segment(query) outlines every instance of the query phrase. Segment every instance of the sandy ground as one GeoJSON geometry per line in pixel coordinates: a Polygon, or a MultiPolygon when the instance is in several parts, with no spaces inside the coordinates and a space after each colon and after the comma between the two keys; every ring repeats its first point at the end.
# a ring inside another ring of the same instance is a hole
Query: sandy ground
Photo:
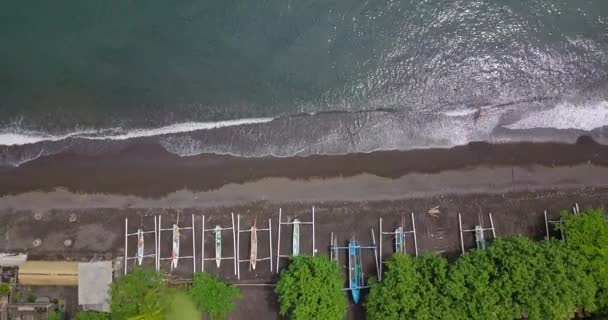
{"type": "MultiPolygon", "coordinates": [[[[431,251],[453,258],[460,254],[460,249],[457,214],[462,212],[463,228],[470,228],[479,223],[489,227],[488,213],[492,213],[497,236],[524,234],[538,240],[545,236],[543,211],[548,210],[550,218],[557,218],[559,210],[570,207],[576,202],[583,207],[605,205],[608,201],[608,189],[588,187],[584,188],[487,194],[443,195],[398,200],[311,202],[294,202],[276,203],[264,201],[243,205],[208,208],[177,209],[173,208],[142,209],[134,208],[25,210],[21,209],[3,209],[0,215],[2,246],[5,251],[28,252],[32,259],[71,259],[85,261],[96,258],[111,258],[124,255],[124,238],[125,218],[129,218],[129,232],[135,232],[137,228],[153,229],[153,215],[162,215],[163,227],[168,228],[175,220],[179,211],[180,225],[190,226],[193,213],[195,217],[196,270],[201,269],[201,234],[203,213],[207,229],[215,225],[231,226],[230,212],[240,215],[241,230],[247,230],[255,220],[259,228],[265,227],[271,218],[273,243],[271,251],[268,234],[260,233],[259,257],[272,255],[275,268],[276,264],[278,209],[282,210],[284,220],[298,218],[303,221],[311,220],[312,205],[315,205],[315,243],[318,255],[328,255],[329,237],[331,232],[336,233],[340,243],[345,245],[352,236],[364,244],[372,244],[371,229],[373,227],[378,242],[378,219],[382,217],[385,230],[395,228],[404,216],[408,229],[411,225],[410,212],[414,213],[417,230],[418,249],[421,253],[431,251]],[[33,243],[36,238],[43,242],[35,248],[33,243]],[[434,207],[440,209],[438,214],[428,212],[434,207]],[[73,241],[69,247],[63,243],[68,239],[73,241]]],[[[205,261],[205,270],[221,276],[231,282],[248,284],[276,282],[276,272],[270,272],[269,261],[259,261],[256,270],[249,271],[248,263],[241,263],[241,281],[236,280],[233,261],[224,260],[219,270],[213,261],[205,261]]],[[[266,319],[276,317],[276,302],[270,287],[245,287],[242,300],[233,316],[236,320],[250,314],[264,314],[266,319]]],[[[176,278],[188,278],[193,269],[192,260],[183,259],[172,273],[176,278]]],[[[312,254],[312,229],[302,225],[302,252],[312,254]]],[[[376,276],[375,259],[370,250],[363,255],[365,276],[376,276]]],[[[192,233],[184,230],[181,239],[181,255],[192,256],[192,233]]],[[[289,254],[291,233],[291,227],[282,227],[281,254],[289,254]]],[[[230,230],[223,233],[224,244],[222,254],[227,257],[233,254],[232,236],[230,230]]],[[[240,240],[240,257],[247,260],[249,247],[249,233],[243,233],[240,240]]],[[[168,257],[171,247],[170,231],[161,238],[161,257],[168,257]]],[[[213,235],[205,233],[205,257],[214,258],[213,235]]],[[[383,258],[391,254],[392,238],[388,236],[383,238],[383,258]]],[[[146,236],[146,253],[154,253],[153,236],[146,236]]],[[[466,250],[475,246],[472,235],[464,235],[466,250]]],[[[128,243],[129,256],[135,255],[135,236],[128,243]]],[[[361,317],[361,311],[353,305],[350,318],[361,317]]],[[[409,253],[414,253],[413,240],[410,236],[407,240],[409,253]]],[[[340,257],[341,266],[347,262],[343,252],[340,257]]],[[[150,258],[144,262],[152,267],[154,259],[150,258]]],[[[168,270],[168,260],[161,266],[168,270]]],[[[286,260],[282,260],[281,269],[286,265],[286,260]]]]}
{"type": "MultiPolygon", "coordinates": [[[[243,159],[220,156],[202,156],[180,158],[143,146],[104,156],[61,155],[39,159],[18,168],[0,169],[0,249],[10,252],[27,252],[31,259],[64,259],[82,261],[97,259],[116,259],[125,255],[125,218],[129,219],[127,233],[154,229],[154,216],[162,216],[162,228],[168,228],[179,219],[179,226],[191,227],[194,214],[194,238],[191,230],[183,230],[180,236],[182,257],[196,255],[196,260],[181,258],[178,268],[170,273],[176,278],[188,279],[194,270],[201,271],[203,215],[206,228],[232,226],[230,212],[241,219],[236,229],[247,231],[255,221],[259,228],[267,228],[269,218],[273,233],[259,233],[259,257],[272,257],[273,261],[259,261],[255,270],[250,270],[247,262],[240,263],[240,280],[235,274],[234,260],[223,260],[219,270],[213,260],[204,261],[205,271],[220,275],[229,282],[241,284],[271,284],[277,280],[276,268],[279,208],[283,214],[283,221],[296,219],[310,222],[313,205],[315,209],[315,254],[328,255],[330,233],[335,233],[343,246],[353,237],[363,244],[379,243],[379,218],[383,218],[384,230],[394,229],[403,218],[408,229],[413,225],[409,214],[414,213],[419,253],[436,252],[453,259],[461,253],[457,214],[462,213],[463,228],[471,228],[477,224],[490,225],[488,213],[492,213],[497,236],[521,234],[540,240],[546,235],[543,213],[546,209],[551,220],[557,218],[560,211],[578,203],[584,208],[608,203],[608,148],[583,139],[576,145],[550,144],[472,144],[447,150],[423,150],[404,152],[383,152],[345,156],[274,159],[243,159]]],[[[276,302],[272,287],[244,287],[241,300],[231,318],[278,318],[276,302]]],[[[363,256],[365,278],[374,277],[378,272],[373,252],[367,250],[363,256]]],[[[290,254],[292,228],[284,225],[281,229],[280,255],[290,254]]],[[[237,255],[242,260],[249,259],[250,233],[241,232],[237,255]]],[[[232,231],[223,231],[222,257],[235,256],[232,231]]],[[[313,254],[312,229],[302,225],[302,253],[313,254]]],[[[160,244],[161,258],[168,258],[171,250],[171,232],[163,232],[160,244]]],[[[206,231],[204,239],[204,258],[215,258],[212,233],[206,231]]],[[[392,236],[384,236],[380,257],[389,257],[392,247],[392,236]]],[[[145,239],[146,254],[155,253],[154,236],[148,233],[145,239]]],[[[135,256],[136,237],[130,237],[127,243],[127,256],[135,256]]],[[[360,306],[350,306],[349,319],[363,318],[360,306]]],[[[464,234],[464,247],[468,250],[475,246],[472,234],[464,234]]],[[[408,254],[415,253],[413,238],[407,237],[408,254]]],[[[143,263],[153,268],[155,258],[145,258],[143,263]]],[[[161,268],[169,271],[169,260],[162,260],[161,268]]],[[[344,251],[338,263],[342,266],[347,262],[344,251]]],[[[279,271],[286,266],[288,260],[282,259],[279,271]]],[[[130,260],[126,267],[133,268],[134,260],[130,260]]]]}

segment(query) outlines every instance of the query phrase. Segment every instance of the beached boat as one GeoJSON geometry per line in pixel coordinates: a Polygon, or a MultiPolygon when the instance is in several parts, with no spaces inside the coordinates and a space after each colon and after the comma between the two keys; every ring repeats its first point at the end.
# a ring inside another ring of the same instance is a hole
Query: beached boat
{"type": "Polygon", "coordinates": [[[179,228],[177,224],[173,224],[173,242],[171,258],[171,270],[176,269],[178,264],[179,256],[179,249],[180,239],[179,241],[180,233],[179,228]]]}
{"type": "Polygon", "coordinates": [[[300,250],[300,221],[296,218],[293,222],[293,230],[292,251],[292,255],[295,256],[299,256],[300,250]]]}
{"type": "Polygon", "coordinates": [[[255,270],[256,269],[257,257],[257,250],[258,244],[257,229],[256,222],[254,222],[254,224],[251,229],[251,240],[250,261],[250,265],[249,269],[251,270],[255,270]]]}
{"type": "Polygon", "coordinates": [[[354,303],[357,304],[360,298],[360,290],[362,286],[361,259],[360,251],[360,247],[359,242],[353,239],[349,241],[349,287],[354,303]]]}
{"type": "Polygon", "coordinates": [[[143,229],[138,229],[137,234],[137,259],[138,265],[142,266],[141,265],[143,260],[144,254],[144,234],[142,230],[143,229]]]}
{"type": "Polygon", "coordinates": [[[222,228],[218,225],[216,225],[214,229],[215,239],[215,259],[217,268],[220,268],[221,260],[221,251],[222,245],[221,232],[222,228]]]}
{"type": "Polygon", "coordinates": [[[484,230],[480,225],[476,225],[474,229],[475,234],[475,238],[476,244],[478,249],[486,249],[486,243],[484,235],[484,230]]]}
{"type": "Polygon", "coordinates": [[[399,226],[395,231],[395,252],[398,253],[405,253],[405,247],[404,249],[405,243],[405,239],[403,229],[403,227],[399,226]]]}

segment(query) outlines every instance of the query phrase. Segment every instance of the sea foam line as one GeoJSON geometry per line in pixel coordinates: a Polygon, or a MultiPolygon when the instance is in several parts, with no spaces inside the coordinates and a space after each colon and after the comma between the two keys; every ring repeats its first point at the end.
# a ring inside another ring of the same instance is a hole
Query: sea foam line
{"type": "Polygon", "coordinates": [[[16,132],[12,131],[4,132],[0,133],[0,145],[6,146],[31,144],[46,141],[59,141],[71,138],[78,138],[94,140],[125,140],[130,139],[196,131],[214,129],[225,127],[264,123],[272,121],[275,118],[247,118],[242,119],[213,122],[187,122],[174,124],[157,128],[141,129],[133,129],[125,132],[122,128],[117,128],[97,130],[84,130],[62,135],[52,135],[40,132],[30,131],[20,131],[16,132]],[[116,132],[116,134],[107,134],[107,132],[116,132]]]}

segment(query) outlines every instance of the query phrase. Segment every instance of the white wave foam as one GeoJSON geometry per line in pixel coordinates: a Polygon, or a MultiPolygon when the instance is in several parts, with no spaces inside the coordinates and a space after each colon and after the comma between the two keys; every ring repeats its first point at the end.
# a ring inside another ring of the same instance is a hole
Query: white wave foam
{"type": "Polygon", "coordinates": [[[566,129],[574,129],[588,131],[608,125],[608,101],[602,101],[598,102],[578,105],[568,102],[562,102],[557,104],[554,108],[531,113],[526,117],[514,123],[504,126],[510,129],[526,129],[543,128],[566,129]]]}
{"type": "Polygon", "coordinates": [[[46,141],[58,141],[70,138],[79,138],[95,140],[125,140],[135,138],[158,136],[162,135],[220,128],[224,127],[271,122],[274,118],[248,118],[243,119],[214,122],[185,122],[157,128],[145,129],[135,129],[126,131],[120,128],[116,128],[101,130],[88,130],[80,131],[64,135],[52,135],[40,132],[28,131],[16,132],[12,131],[0,133],[0,145],[6,146],[31,144],[46,141]]]}
{"type": "Polygon", "coordinates": [[[447,116],[450,117],[460,117],[472,115],[479,111],[479,109],[475,108],[466,108],[468,109],[463,109],[451,110],[443,112],[442,113],[447,116]]]}

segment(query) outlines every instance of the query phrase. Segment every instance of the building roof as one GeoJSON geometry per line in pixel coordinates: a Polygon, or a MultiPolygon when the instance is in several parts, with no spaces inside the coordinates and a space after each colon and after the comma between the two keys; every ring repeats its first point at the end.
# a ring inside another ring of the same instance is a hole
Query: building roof
{"type": "Polygon", "coordinates": [[[18,274],[18,280],[20,284],[38,286],[78,286],[78,262],[64,261],[27,261],[19,267],[18,274]]]}

